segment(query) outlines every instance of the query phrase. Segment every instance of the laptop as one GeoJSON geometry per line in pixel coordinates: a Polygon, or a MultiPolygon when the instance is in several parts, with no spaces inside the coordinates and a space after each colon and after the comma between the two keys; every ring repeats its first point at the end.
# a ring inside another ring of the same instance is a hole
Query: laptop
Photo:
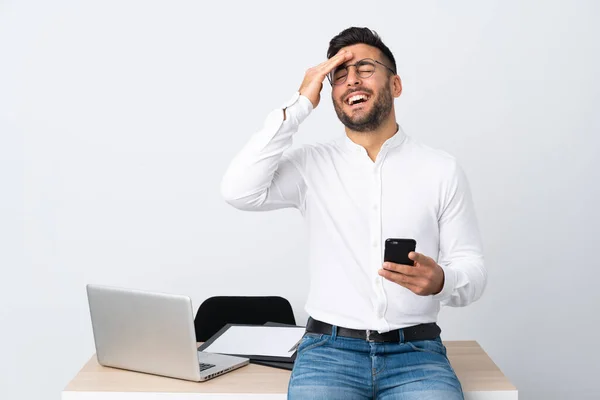
{"type": "Polygon", "coordinates": [[[187,296],[167,294],[88,284],[87,292],[98,363],[105,366],[199,382],[205,381],[248,364],[249,358],[238,357],[198,351],[196,340],[191,299],[187,296]]]}

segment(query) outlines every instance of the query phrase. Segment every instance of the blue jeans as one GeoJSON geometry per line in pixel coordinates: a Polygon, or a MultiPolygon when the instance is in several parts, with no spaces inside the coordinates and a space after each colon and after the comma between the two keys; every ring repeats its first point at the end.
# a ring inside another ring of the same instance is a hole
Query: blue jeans
{"type": "Polygon", "coordinates": [[[426,340],[401,343],[376,343],[363,340],[337,336],[337,328],[333,327],[332,335],[306,333],[299,346],[288,389],[288,399],[333,400],[375,399],[380,400],[464,400],[461,386],[446,356],[446,349],[439,337],[433,340],[426,340]]]}

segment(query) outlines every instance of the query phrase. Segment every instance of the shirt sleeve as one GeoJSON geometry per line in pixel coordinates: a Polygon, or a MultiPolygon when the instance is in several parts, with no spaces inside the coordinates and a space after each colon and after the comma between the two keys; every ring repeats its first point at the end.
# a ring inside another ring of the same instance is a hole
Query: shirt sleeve
{"type": "Polygon", "coordinates": [[[466,177],[459,165],[454,162],[454,168],[446,186],[444,206],[439,220],[440,236],[440,252],[438,262],[445,274],[444,286],[441,292],[433,296],[440,301],[443,306],[451,306],[458,307],[465,306],[481,297],[487,282],[487,272],[484,265],[481,240],[469,185],[466,177]]]}
{"type": "Polygon", "coordinates": [[[303,154],[303,148],[283,154],[293,143],[292,137],[297,131],[299,126],[313,109],[311,101],[297,93],[281,108],[275,110],[268,115],[262,129],[253,135],[249,141],[232,161],[221,182],[221,194],[230,205],[242,210],[261,211],[291,207],[302,210],[306,190],[306,186],[301,169],[303,154]],[[286,117],[284,121],[284,109],[286,117]]]}

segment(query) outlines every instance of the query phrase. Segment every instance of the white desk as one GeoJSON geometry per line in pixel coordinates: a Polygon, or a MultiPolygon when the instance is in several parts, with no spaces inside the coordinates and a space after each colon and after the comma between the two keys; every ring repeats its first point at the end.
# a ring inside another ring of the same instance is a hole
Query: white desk
{"type": "MultiPolygon", "coordinates": [[[[186,400],[227,399],[284,400],[286,397],[290,371],[251,364],[206,382],[198,383],[103,367],[98,364],[94,354],[77,375],[62,392],[62,400],[167,400],[176,399],[186,400]]],[[[447,346],[448,357],[462,385],[465,395],[465,400],[518,400],[518,390],[512,385],[476,341],[450,341],[443,343],[447,346]]]]}

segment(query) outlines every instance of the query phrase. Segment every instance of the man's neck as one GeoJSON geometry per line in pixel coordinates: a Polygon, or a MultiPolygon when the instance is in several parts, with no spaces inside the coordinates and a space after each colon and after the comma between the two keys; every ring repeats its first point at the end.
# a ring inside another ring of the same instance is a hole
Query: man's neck
{"type": "Polygon", "coordinates": [[[394,113],[392,112],[389,118],[388,118],[376,129],[372,131],[362,132],[357,132],[346,128],[346,134],[353,142],[365,148],[369,156],[373,162],[375,161],[383,143],[393,136],[394,136],[398,129],[394,113]]]}

